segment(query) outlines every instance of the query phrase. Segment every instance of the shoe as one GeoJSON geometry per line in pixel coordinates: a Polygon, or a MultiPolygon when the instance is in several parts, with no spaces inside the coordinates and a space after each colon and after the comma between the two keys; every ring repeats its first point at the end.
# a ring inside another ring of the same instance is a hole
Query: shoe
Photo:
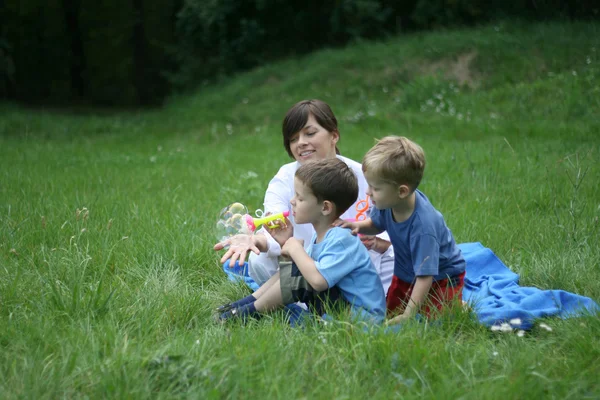
{"type": "Polygon", "coordinates": [[[227,303],[216,308],[215,311],[216,312],[219,314],[232,310],[234,307],[232,303],[227,303]]]}
{"type": "Polygon", "coordinates": [[[231,309],[215,314],[213,318],[215,323],[223,324],[241,317],[238,313],[238,309],[236,308],[231,308],[231,309]]]}

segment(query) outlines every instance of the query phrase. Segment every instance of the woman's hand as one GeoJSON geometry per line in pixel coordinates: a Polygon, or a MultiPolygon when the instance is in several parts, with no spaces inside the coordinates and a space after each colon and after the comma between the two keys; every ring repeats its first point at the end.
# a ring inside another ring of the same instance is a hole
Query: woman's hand
{"type": "MultiPolygon", "coordinates": [[[[216,244],[213,248],[216,252],[217,251],[227,248],[226,252],[221,259],[219,263],[223,264],[229,258],[229,267],[232,268],[237,260],[239,264],[243,264],[249,251],[259,254],[260,250],[258,249],[256,241],[258,240],[257,235],[253,236],[244,234],[238,234],[225,241],[216,244]]],[[[263,237],[264,239],[264,235],[259,235],[263,237]]]]}
{"type": "Polygon", "coordinates": [[[293,235],[293,224],[286,217],[283,221],[279,220],[275,221],[271,224],[265,224],[264,227],[278,244],[283,247],[283,246],[293,235]],[[276,225],[278,227],[271,227],[276,225]]]}

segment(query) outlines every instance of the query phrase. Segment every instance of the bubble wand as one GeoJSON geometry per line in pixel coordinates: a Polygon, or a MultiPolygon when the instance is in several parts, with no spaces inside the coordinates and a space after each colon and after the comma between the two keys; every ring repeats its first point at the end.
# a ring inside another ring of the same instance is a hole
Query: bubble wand
{"type": "MultiPolygon", "coordinates": [[[[285,211],[280,213],[270,215],[259,218],[254,218],[249,214],[245,214],[245,220],[248,228],[252,233],[259,227],[270,222],[277,220],[283,220],[289,216],[289,211],[285,211]]],[[[269,225],[270,228],[274,228],[278,227],[278,225],[269,225]]]]}

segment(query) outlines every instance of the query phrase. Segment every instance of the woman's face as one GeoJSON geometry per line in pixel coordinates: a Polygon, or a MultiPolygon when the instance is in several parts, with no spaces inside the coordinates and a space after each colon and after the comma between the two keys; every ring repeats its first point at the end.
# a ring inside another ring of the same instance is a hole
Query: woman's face
{"type": "Polygon", "coordinates": [[[290,139],[290,149],[295,159],[301,164],[311,160],[319,160],[328,158],[332,158],[336,156],[336,144],[339,139],[339,134],[337,131],[329,132],[319,124],[311,113],[304,127],[290,139]]]}

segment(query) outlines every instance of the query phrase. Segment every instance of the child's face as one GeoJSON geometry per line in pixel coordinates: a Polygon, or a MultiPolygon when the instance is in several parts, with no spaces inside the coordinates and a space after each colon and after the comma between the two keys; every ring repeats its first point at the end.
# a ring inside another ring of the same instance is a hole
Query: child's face
{"type": "Polygon", "coordinates": [[[391,208],[399,204],[402,200],[399,189],[399,186],[388,181],[385,181],[372,174],[365,173],[365,178],[368,184],[367,195],[369,195],[373,204],[380,210],[391,208]]]}
{"type": "Polygon", "coordinates": [[[304,127],[290,139],[290,149],[295,159],[301,164],[311,160],[318,160],[335,157],[336,154],[335,147],[340,135],[336,132],[329,132],[319,124],[311,113],[304,127]]]}
{"type": "Polygon", "coordinates": [[[301,181],[295,177],[294,184],[295,195],[290,202],[292,206],[292,214],[297,224],[312,223],[316,221],[321,217],[322,217],[320,204],[316,197],[308,187],[301,181]]]}

